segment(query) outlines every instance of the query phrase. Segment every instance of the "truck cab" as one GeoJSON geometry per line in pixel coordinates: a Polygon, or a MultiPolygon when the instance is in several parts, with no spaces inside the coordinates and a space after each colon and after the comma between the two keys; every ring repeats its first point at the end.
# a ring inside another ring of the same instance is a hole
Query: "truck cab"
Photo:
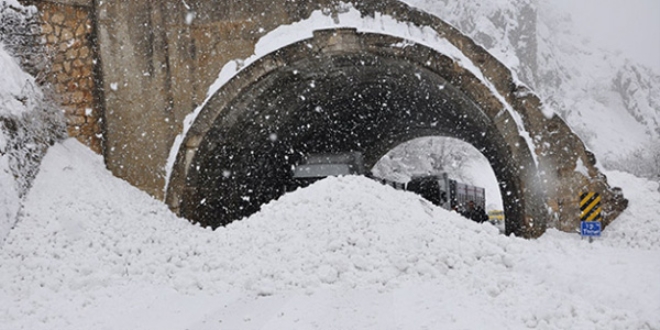
{"type": "Polygon", "coordinates": [[[358,152],[343,152],[341,153],[334,153],[312,154],[308,155],[297,165],[292,169],[292,178],[298,187],[303,187],[323,178],[330,176],[359,175],[366,175],[367,171],[364,165],[362,153],[358,152]]]}

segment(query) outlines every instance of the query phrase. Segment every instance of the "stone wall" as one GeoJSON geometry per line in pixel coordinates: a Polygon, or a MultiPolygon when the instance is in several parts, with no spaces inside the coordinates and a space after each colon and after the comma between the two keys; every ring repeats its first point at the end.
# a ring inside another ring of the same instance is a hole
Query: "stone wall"
{"type": "Polygon", "coordinates": [[[37,7],[41,16],[42,26],[42,36],[41,41],[45,46],[50,62],[45,77],[46,82],[52,87],[67,119],[67,129],[69,136],[74,137],[98,153],[102,153],[102,116],[100,102],[96,95],[95,66],[97,62],[93,39],[92,7],[84,4],[76,3],[66,4],[43,1],[31,3],[37,7]]]}

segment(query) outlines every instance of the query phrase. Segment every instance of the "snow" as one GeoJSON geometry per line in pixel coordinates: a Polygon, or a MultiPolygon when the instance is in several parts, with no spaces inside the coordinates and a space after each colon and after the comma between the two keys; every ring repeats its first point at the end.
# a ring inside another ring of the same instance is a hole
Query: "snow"
{"type": "Polygon", "coordinates": [[[9,6],[12,6],[21,8],[23,6],[16,0],[2,0],[2,2],[9,6]]]}
{"type": "MultiPolygon", "coordinates": [[[[12,174],[10,168],[8,157],[0,154],[0,246],[14,224],[20,205],[20,199],[18,190],[12,174]]],[[[4,144],[3,139],[4,139],[3,135],[0,135],[0,144],[4,144]]],[[[0,145],[0,150],[3,148],[0,145]]]]}
{"type": "Polygon", "coordinates": [[[362,177],[329,178],[267,204],[258,214],[215,231],[194,226],[170,213],[166,206],[107,172],[101,158],[73,139],[51,147],[25,203],[22,219],[12,231],[0,253],[0,329],[219,329],[377,329],[474,328],[507,329],[537,328],[542,329],[654,329],[660,327],[660,288],[656,283],[660,267],[659,195],[656,184],[618,172],[610,173],[610,180],[623,187],[631,201],[629,209],[592,244],[575,234],[550,231],[536,241],[504,236],[491,224],[476,224],[406,192],[399,191],[362,177]]]}
{"type": "Polygon", "coordinates": [[[5,51],[4,47],[0,42],[0,66],[3,72],[0,76],[0,115],[7,116],[7,115],[18,116],[25,112],[27,108],[26,104],[19,99],[24,93],[24,89],[31,85],[35,85],[34,78],[23,71],[18,64],[16,59],[12,57],[5,51]]]}
{"type": "MultiPolygon", "coordinates": [[[[559,85],[552,82],[539,84],[537,91],[543,97],[543,101],[554,106],[570,126],[596,155],[602,163],[624,158],[636,150],[648,147],[650,141],[658,138],[660,118],[657,99],[660,91],[657,87],[660,76],[651,69],[632,63],[620,53],[616,53],[598,48],[581,35],[575,33],[575,27],[585,24],[571,19],[568,13],[562,12],[558,4],[541,1],[539,5],[539,31],[539,51],[545,55],[540,58],[541,73],[560,80],[559,85]]],[[[615,39],[612,34],[604,34],[608,38],[615,39]]],[[[581,3],[575,6],[585,5],[581,3]]]]}
{"type": "Polygon", "coordinates": [[[553,5],[571,13],[577,31],[594,44],[614,52],[622,52],[639,63],[653,68],[656,72],[660,72],[660,38],[648,39],[649,31],[660,31],[660,3],[655,0],[639,0],[627,2],[612,0],[607,1],[597,0],[584,0],[580,1],[564,0],[553,1],[553,5]]]}
{"type": "Polygon", "coordinates": [[[568,1],[570,5],[561,3],[565,1],[500,0],[487,2],[475,0],[454,1],[450,0],[403,0],[410,5],[433,14],[451,24],[478,43],[513,71],[540,96],[544,104],[542,110],[545,115],[559,114],[595,154],[602,164],[611,164],[630,156],[636,150],[645,149],[660,137],[660,111],[658,107],[660,79],[656,68],[647,68],[625,57],[639,58],[640,49],[649,49],[652,40],[621,52],[613,52],[594,45],[587,36],[580,34],[580,28],[587,25],[593,30],[602,23],[608,22],[608,29],[600,29],[598,38],[604,38],[611,42],[622,44],[638,38],[648,39],[647,33],[636,36],[626,36],[626,40],[620,40],[625,29],[618,29],[618,34],[607,33],[618,26],[657,25],[657,19],[648,21],[649,13],[637,13],[638,21],[634,22],[627,20],[634,11],[651,4],[610,1],[597,8],[583,2],[568,1]],[[595,24],[583,18],[584,13],[579,11],[586,11],[592,16],[597,17],[595,24]],[[536,21],[536,26],[525,30],[525,22],[536,21]],[[612,16],[613,8],[622,7],[619,16],[612,16]],[[566,12],[567,8],[578,8],[578,12],[566,12]],[[533,11],[527,10],[526,6],[532,6],[533,11]]]}
{"type": "MultiPolygon", "coordinates": [[[[630,202],[628,209],[591,244],[578,235],[550,230],[536,241],[504,236],[493,225],[473,223],[454,213],[436,207],[410,193],[395,190],[361,177],[329,178],[274,200],[253,216],[214,231],[195,226],[173,215],[165,205],[108,173],[101,158],[73,139],[54,145],[44,159],[34,184],[22,203],[21,219],[14,228],[0,221],[0,230],[8,233],[4,245],[0,246],[0,329],[438,329],[660,329],[660,197],[659,184],[621,172],[606,172],[611,185],[621,187],[630,202]]],[[[580,133],[602,154],[616,150],[618,142],[625,148],[643,140],[643,128],[609,112],[596,119],[605,133],[594,135],[586,126],[580,133]],[[613,145],[602,142],[611,135],[613,145]]],[[[29,78],[0,47],[0,115],[21,115],[23,107],[14,101],[29,78]]],[[[565,117],[576,128],[615,97],[603,87],[600,100],[582,98],[585,80],[575,79],[558,91],[579,110],[565,117]]],[[[20,206],[6,158],[0,152],[0,217],[15,214],[20,206]]],[[[310,30],[299,26],[264,39],[254,54],[263,56],[270,50],[311,36],[310,30]]],[[[225,67],[214,90],[249,63],[250,59],[225,67]]],[[[513,68],[520,64],[515,57],[497,47],[495,53],[513,68]]],[[[393,27],[399,24],[378,16],[371,27],[359,27],[363,32],[381,24],[393,27]]],[[[475,167],[471,175],[479,181],[486,180],[487,174],[475,167]]],[[[479,2],[485,7],[498,7],[507,1],[479,2]]],[[[595,65],[587,76],[611,69],[595,65]]],[[[588,63],[581,54],[569,67],[588,63]]],[[[480,29],[491,29],[487,20],[477,19],[480,29]]],[[[407,33],[403,39],[421,42],[407,33]]],[[[603,86],[585,84],[595,91],[603,86]]],[[[4,135],[0,135],[0,151],[4,145],[4,135]]]]}
{"type": "Polygon", "coordinates": [[[576,167],[574,171],[579,173],[583,175],[585,177],[589,177],[589,173],[587,168],[583,162],[582,163],[582,159],[578,159],[576,163],[576,167]]]}
{"type": "MultiPolygon", "coordinates": [[[[23,72],[16,60],[6,52],[2,43],[0,43],[0,67],[2,72],[0,75],[0,119],[7,118],[15,118],[19,117],[31,109],[30,102],[30,94],[26,94],[24,89],[34,85],[34,78],[23,72]]],[[[10,157],[8,149],[10,136],[3,130],[4,126],[2,121],[0,121],[0,246],[15,221],[17,213],[20,207],[20,192],[10,165],[10,157]]]]}

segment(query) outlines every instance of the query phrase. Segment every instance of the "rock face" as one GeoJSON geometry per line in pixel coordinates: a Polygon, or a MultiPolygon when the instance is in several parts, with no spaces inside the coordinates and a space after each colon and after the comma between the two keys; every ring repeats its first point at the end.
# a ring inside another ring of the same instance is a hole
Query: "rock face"
{"type": "MultiPolygon", "coordinates": [[[[594,167],[595,159],[559,117],[545,117],[539,98],[513,78],[510,70],[470,39],[434,16],[417,11],[397,1],[362,1],[350,4],[364,19],[382,14],[415,27],[425,27],[459,50],[484,76],[480,78],[449,54],[384,33],[364,33],[351,29],[317,31],[313,38],[284,47],[245,68],[208,100],[183,141],[166,188],[166,163],[176,135],[182,131],[183,118],[205,101],[207,90],[227,62],[251,56],[259,38],[280,26],[300,21],[319,11],[332,18],[347,12],[348,5],[324,0],[312,3],[296,1],[199,1],[192,3],[170,0],[156,1],[100,1],[93,6],[102,76],[98,90],[103,92],[104,116],[107,166],[116,174],[160,199],[167,188],[167,203],[179,214],[206,225],[219,226],[256,211],[262,203],[280,195],[288,179],[288,170],[303,153],[363,150],[370,166],[391,148],[410,139],[430,135],[454,136],[474,145],[489,159],[500,182],[507,220],[507,232],[526,237],[537,237],[550,225],[572,232],[579,222],[579,194],[588,191],[598,191],[603,199],[605,225],[611,221],[625,208],[626,202],[618,191],[609,187],[605,177],[594,167]]],[[[82,62],[83,45],[61,56],[82,62]]],[[[48,16],[51,26],[64,19],[48,16]]],[[[57,38],[63,38],[61,25],[57,38]]],[[[69,70],[77,67],[70,61],[69,70]]]]}

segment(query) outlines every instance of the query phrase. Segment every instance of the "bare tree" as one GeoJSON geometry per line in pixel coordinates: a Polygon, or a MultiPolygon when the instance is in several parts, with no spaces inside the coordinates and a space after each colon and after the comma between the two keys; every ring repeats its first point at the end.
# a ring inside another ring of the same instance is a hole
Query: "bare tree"
{"type": "Polygon", "coordinates": [[[381,160],[374,168],[374,173],[395,181],[402,181],[415,175],[436,175],[446,173],[455,178],[461,179],[465,178],[464,171],[471,159],[478,156],[478,151],[468,144],[455,139],[440,137],[427,137],[413,140],[402,144],[393,149],[385,156],[381,160]]]}

